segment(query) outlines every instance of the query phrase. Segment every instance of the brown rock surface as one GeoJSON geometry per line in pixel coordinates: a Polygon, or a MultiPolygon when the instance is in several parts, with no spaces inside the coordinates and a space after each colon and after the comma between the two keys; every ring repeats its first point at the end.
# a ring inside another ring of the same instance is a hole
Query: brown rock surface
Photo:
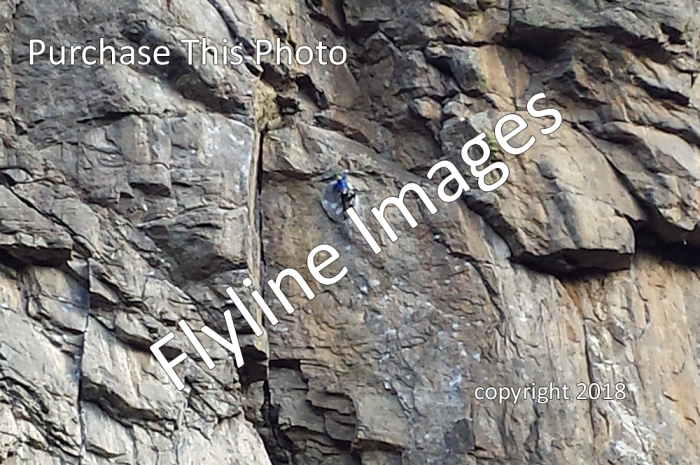
{"type": "Polygon", "coordinates": [[[466,0],[416,1],[263,0],[153,1],[0,0],[0,464],[455,465],[535,464],[552,465],[695,465],[700,462],[700,101],[700,11],[697,2],[466,0]],[[537,144],[520,156],[493,150],[490,161],[503,160],[511,170],[509,180],[495,192],[480,192],[460,156],[461,145],[483,131],[494,149],[493,127],[502,116],[516,112],[530,125],[512,144],[521,145],[533,134],[537,144]],[[41,38],[48,46],[97,44],[101,37],[111,46],[168,46],[172,56],[168,66],[53,66],[45,55],[31,66],[28,41],[41,38]],[[291,45],[344,45],[350,58],[343,66],[255,64],[254,40],[280,38],[291,45]],[[176,324],[180,321],[226,334],[225,310],[232,310],[246,365],[237,369],[232,353],[202,336],[216,367],[210,371],[176,324]],[[438,212],[406,201],[419,226],[411,229],[395,208],[387,215],[399,238],[391,243],[370,212],[411,181],[425,187],[438,212]],[[337,212],[328,190],[330,176],[346,167],[358,192],[356,209],[383,248],[375,255],[354,227],[337,212]],[[475,399],[476,387],[525,387],[568,384],[570,400],[504,402],[475,399]],[[242,282],[249,275],[281,321],[257,338],[224,291],[232,285],[262,324],[264,318],[242,282]],[[247,62],[241,66],[203,65],[199,50],[189,65],[182,38],[243,45],[247,62]],[[473,188],[448,205],[437,197],[438,178],[427,180],[427,172],[437,160],[452,160],[473,188]],[[316,283],[306,265],[307,254],[320,243],[335,246],[341,257],[322,273],[328,276],[348,268],[345,278],[330,287],[316,283]],[[311,301],[294,284],[283,287],[296,311],[288,315],[265,283],[287,267],[299,270],[316,295],[311,301]],[[185,351],[188,359],[175,369],[186,387],[178,392],[148,348],[171,331],[176,335],[163,351],[170,360],[185,351]],[[558,108],[565,121],[554,134],[538,133],[552,121],[532,118],[525,109],[530,97],[545,92],[537,108],[558,108]],[[576,400],[580,383],[625,387],[623,399],[576,400]]]}

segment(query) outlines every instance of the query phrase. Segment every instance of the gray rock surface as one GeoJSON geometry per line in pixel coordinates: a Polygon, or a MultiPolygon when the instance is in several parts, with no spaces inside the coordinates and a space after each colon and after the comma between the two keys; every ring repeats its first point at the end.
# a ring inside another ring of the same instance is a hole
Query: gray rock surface
{"type": "Polygon", "coordinates": [[[153,1],[0,0],[0,464],[87,464],[410,465],[580,464],[689,465],[700,463],[700,227],[700,12],[697,2],[466,0],[416,1],[261,0],[153,1]],[[172,52],[169,66],[56,66],[45,57],[29,64],[29,40],[42,39],[48,46],[97,44],[102,37],[110,46],[168,46],[172,52]],[[293,46],[319,42],[347,47],[349,59],[343,66],[255,64],[254,40],[279,38],[293,46]],[[459,155],[463,144],[484,130],[492,150],[490,161],[503,160],[511,170],[507,183],[494,192],[480,192],[459,155]],[[419,225],[412,230],[394,208],[387,216],[400,239],[390,242],[370,212],[409,181],[425,187],[438,212],[407,202],[419,225]],[[246,364],[238,369],[231,353],[206,337],[200,338],[216,365],[210,371],[176,324],[180,321],[226,334],[225,310],[232,310],[246,364]],[[383,248],[376,255],[341,213],[327,180],[347,168],[358,193],[356,209],[383,248]],[[475,399],[476,387],[527,386],[569,385],[571,400],[505,402],[475,399]],[[202,38],[244,46],[247,61],[241,66],[203,65],[199,50],[189,65],[182,39],[202,38]],[[503,115],[516,112],[530,125],[512,144],[536,137],[535,147],[516,157],[497,150],[492,128],[503,115]],[[427,180],[427,172],[437,160],[452,160],[473,188],[448,205],[437,198],[439,179],[427,180]],[[320,243],[336,247],[341,257],[323,272],[329,276],[346,266],[349,272],[337,285],[318,285],[306,267],[307,254],[320,243]],[[299,270],[317,296],[311,301],[294,285],[282,286],[296,311],[287,315],[265,283],[287,267],[299,270]],[[169,359],[186,352],[188,359],[175,369],[186,387],[178,392],[148,348],[171,331],[176,335],[163,351],[169,359]],[[526,113],[528,99],[543,91],[547,97],[536,106],[559,109],[565,121],[555,133],[545,136],[538,131],[551,123],[526,113]],[[580,383],[624,384],[625,399],[576,400],[580,383]],[[224,291],[231,285],[267,331],[257,338],[224,291]],[[281,322],[269,325],[242,282],[250,276],[281,322]]]}

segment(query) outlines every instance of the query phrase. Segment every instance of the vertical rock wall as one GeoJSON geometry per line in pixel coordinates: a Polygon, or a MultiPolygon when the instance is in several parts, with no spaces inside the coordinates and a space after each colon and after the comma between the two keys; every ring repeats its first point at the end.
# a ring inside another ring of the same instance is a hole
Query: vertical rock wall
{"type": "Polygon", "coordinates": [[[695,464],[700,460],[698,355],[700,268],[700,95],[698,51],[700,19],[697,2],[441,1],[353,1],[141,0],[117,2],[54,0],[0,1],[0,391],[0,464],[272,464],[276,465],[695,464]],[[491,153],[510,167],[510,178],[500,190],[484,194],[474,186],[458,203],[442,203],[426,172],[440,158],[468,170],[459,157],[461,145],[484,130],[490,140],[497,119],[515,111],[531,125],[513,144],[537,137],[535,146],[520,156],[491,153]],[[225,334],[224,309],[239,315],[224,292],[231,285],[256,310],[242,282],[249,275],[257,288],[290,266],[302,272],[317,296],[310,302],[295,285],[284,286],[296,311],[287,315],[266,286],[263,293],[281,322],[257,338],[242,318],[235,320],[246,364],[237,370],[231,353],[202,337],[217,367],[209,371],[177,326],[180,320],[225,334]],[[250,57],[244,66],[201,65],[201,54],[189,65],[182,38],[241,44],[252,57],[254,40],[280,38],[290,45],[344,45],[350,57],[344,66],[255,64],[250,57]],[[101,37],[112,46],[166,45],[172,52],[169,66],[54,66],[45,58],[29,65],[29,40],[40,39],[48,46],[97,44],[101,37]],[[382,253],[374,254],[352,226],[323,208],[329,172],[348,168],[358,192],[358,211],[380,242],[382,253]],[[395,209],[388,216],[400,239],[390,242],[369,211],[410,181],[424,186],[439,210],[432,215],[409,196],[408,204],[419,225],[412,230],[395,209]],[[475,387],[524,385],[570,385],[572,401],[504,403],[474,400],[475,387]],[[348,275],[333,286],[318,285],[305,267],[307,254],[320,243],[334,246],[342,257],[327,270],[328,276],[347,265],[348,275]],[[170,359],[185,351],[189,357],[177,370],[187,387],[178,392],[147,348],[170,331],[176,334],[163,351],[170,359]],[[526,113],[526,102],[539,91],[565,118],[560,130],[544,137],[541,123],[526,113]],[[624,400],[576,400],[578,383],[625,383],[624,400]]]}

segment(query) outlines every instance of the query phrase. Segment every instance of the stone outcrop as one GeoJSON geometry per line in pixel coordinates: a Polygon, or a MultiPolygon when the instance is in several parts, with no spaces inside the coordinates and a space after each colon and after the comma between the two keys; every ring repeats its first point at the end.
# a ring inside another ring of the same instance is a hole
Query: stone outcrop
{"type": "Polygon", "coordinates": [[[398,465],[575,464],[696,465],[700,460],[700,227],[700,10],[695,0],[594,2],[537,0],[346,1],[328,0],[179,0],[151,1],[0,0],[0,464],[93,464],[398,465]],[[464,143],[483,131],[495,149],[494,124],[509,112],[521,115],[530,127],[512,141],[515,146],[535,135],[534,147],[517,157],[494,149],[490,159],[507,163],[511,177],[498,191],[482,192],[475,185],[455,203],[442,203],[426,173],[437,160],[451,160],[473,184],[459,153],[464,143]],[[40,39],[48,46],[97,44],[102,37],[110,46],[169,46],[169,66],[53,66],[46,56],[29,63],[29,40],[40,39]],[[279,38],[292,45],[344,45],[350,58],[341,66],[275,64],[273,55],[255,64],[254,40],[279,38]],[[434,214],[408,200],[419,226],[411,229],[395,208],[388,215],[400,239],[391,243],[369,211],[410,181],[424,186],[439,211],[434,214]],[[375,255],[353,226],[328,207],[328,178],[347,168],[358,191],[357,210],[382,246],[375,255]],[[226,334],[225,310],[232,310],[246,365],[237,370],[232,354],[206,337],[201,338],[216,366],[210,371],[176,325],[180,321],[226,334]],[[505,402],[475,399],[476,387],[527,386],[570,385],[571,400],[505,402]],[[182,39],[202,38],[243,45],[247,59],[241,66],[203,65],[199,51],[190,65],[182,39]],[[224,291],[232,285],[263,325],[263,317],[242,283],[250,276],[281,321],[256,338],[224,291]],[[328,276],[346,266],[349,274],[332,287],[316,283],[306,267],[306,255],[319,244],[333,245],[342,257],[327,269],[328,276]],[[309,301],[297,286],[284,286],[296,311],[288,315],[263,284],[290,266],[300,271],[317,296],[309,301]],[[188,359],[176,368],[186,387],[178,392],[148,348],[171,331],[176,335],[163,350],[170,360],[183,351],[188,359]],[[540,91],[563,116],[562,128],[545,137],[538,130],[551,123],[528,116],[526,102],[540,91]],[[576,400],[580,384],[624,385],[624,399],[576,400]]]}

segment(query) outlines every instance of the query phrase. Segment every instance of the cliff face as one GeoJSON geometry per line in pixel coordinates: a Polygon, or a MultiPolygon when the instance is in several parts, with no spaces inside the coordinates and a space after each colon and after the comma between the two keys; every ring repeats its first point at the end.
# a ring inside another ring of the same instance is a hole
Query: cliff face
{"type": "Polygon", "coordinates": [[[699,72],[700,12],[694,0],[647,1],[451,0],[442,1],[148,0],[108,2],[87,0],[0,0],[0,411],[0,464],[241,464],[252,465],[697,464],[700,460],[700,351],[700,85],[694,81],[699,72]],[[531,126],[513,142],[536,136],[537,143],[523,155],[492,154],[510,167],[509,181],[495,192],[468,191],[460,201],[446,205],[435,196],[438,180],[427,181],[426,172],[439,159],[450,159],[470,178],[459,152],[463,144],[484,130],[490,139],[497,119],[517,111],[531,126]],[[344,66],[220,65],[187,64],[183,39],[203,38],[240,44],[252,55],[253,40],[281,38],[291,45],[344,45],[350,57],[344,66]],[[29,40],[39,39],[53,46],[97,43],[100,37],[115,46],[167,46],[175,53],[168,66],[52,66],[45,57],[29,65],[29,40]],[[349,168],[359,193],[357,210],[380,241],[382,253],[374,254],[354,228],[323,209],[328,171],[349,168]],[[419,226],[412,230],[396,210],[389,215],[400,239],[390,243],[369,211],[410,181],[424,185],[439,210],[435,215],[407,200],[419,226]],[[233,355],[206,337],[200,338],[217,365],[210,371],[177,326],[178,321],[228,334],[222,311],[233,308],[246,365],[236,370],[233,355]],[[256,338],[224,291],[230,285],[256,310],[242,281],[250,275],[281,322],[256,338]],[[476,387],[525,387],[570,385],[570,400],[504,402],[475,399],[476,387]],[[348,268],[348,275],[332,287],[317,284],[306,269],[306,255],[319,244],[333,245],[342,257],[328,269],[348,268]],[[285,288],[296,311],[289,316],[263,284],[287,267],[299,270],[317,295],[310,302],[294,284],[285,288]],[[565,119],[559,131],[544,137],[525,110],[528,99],[541,91],[565,119]],[[148,348],[171,331],[176,335],[163,350],[170,360],[185,351],[190,357],[176,369],[187,387],[178,392],[148,348]],[[624,385],[624,400],[577,400],[579,384],[624,385]]]}

